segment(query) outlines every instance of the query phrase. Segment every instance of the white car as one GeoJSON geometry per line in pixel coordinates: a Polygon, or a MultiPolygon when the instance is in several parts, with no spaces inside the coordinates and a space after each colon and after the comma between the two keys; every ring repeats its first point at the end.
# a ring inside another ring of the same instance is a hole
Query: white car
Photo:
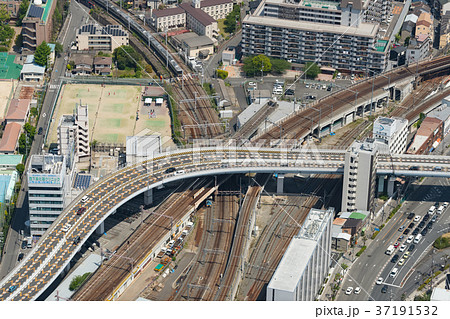
{"type": "Polygon", "coordinates": [[[445,208],[447,208],[449,204],[448,202],[445,202],[441,205],[445,208]]]}
{"type": "Polygon", "coordinates": [[[70,229],[72,225],[70,224],[66,224],[62,229],[62,231],[66,232],[70,229]]]}
{"type": "Polygon", "coordinates": [[[361,288],[360,287],[356,287],[354,291],[354,294],[359,294],[361,292],[361,288]]]}
{"type": "Polygon", "coordinates": [[[407,245],[404,244],[400,246],[399,251],[402,252],[405,250],[406,250],[407,246],[407,245]]]}
{"type": "Polygon", "coordinates": [[[421,218],[421,216],[417,215],[416,217],[415,215],[414,222],[418,222],[421,218]]]}
{"type": "Polygon", "coordinates": [[[376,282],[377,285],[379,285],[383,283],[383,278],[381,277],[379,277],[376,282]]]}
{"type": "Polygon", "coordinates": [[[345,293],[346,295],[350,295],[353,291],[353,287],[348,287],[345,293]]]}
{"type": "Polygon", "coordinates": [[[248,85],[250,86],[254,86],[255,87],[258,85],[254,82],[249,82],[248,85]]]}
{"type": "Polygon", "coordinates": [[[411,237],[410,235],[406,241],[406,243],[410,244],[408,243],[410,243],[414,240],[414,236],[412,234],[411,237]]]}

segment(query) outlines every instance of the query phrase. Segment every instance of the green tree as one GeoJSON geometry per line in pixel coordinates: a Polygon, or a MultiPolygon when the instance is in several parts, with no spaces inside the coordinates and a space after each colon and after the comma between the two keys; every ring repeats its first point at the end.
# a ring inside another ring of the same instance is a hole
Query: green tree
{"type": "Polygon", "coordinates": [[[272,65],[269,58],[266,56],[261,54],[259,55],[254,57],[253,59],[253,63],[257,71],[255,72],[261,72],[261,70],[264,72],[270,72],[272,68],[272,65]]]}
{"type": "Polygon", "coordinates": [[[131,46],[125,45],[115,49],[113,53],[113,58],[116,63],[117,63],[117,67],[119,70],[123,70],[127,69],[132,68],[136,71],[142,58],[141,57],[131,46]]]}
{"type": "Polygon", "coordinates": [[[23,172],[24,172],[25,168],[24,164],[20,163],[16,166],[17,173],[18,171],[19,176],[22,176],[23,172]]]}
{"type": "Polygon", "coordinates": [[[92,273],[88,272],[82,275],[76,276],[72,279],[72,280],[69,286],[69,290],[72,291],[77,290],[83,283],[91,274],[92,273]]]}
{"type": "Polygon", "coordinates": [[[404,45],[405,47],[409,47],[408,46],[410,42],[410,37],[409,36],[405,38],[404,45]]]}
{"type": "Polygon", "coordinates": [[[57,42],[53,42],[51,43],[55,44],[55,54],[59,56],[60,56],[60,55],[63,51],[63,47],[61,43],[57,42]]]}
{"type": "Polygon", "coordinates": [[[0,24],[7,24],[11,18],[7,10],[7,8],[6,4],[4,5],[0,5],[0,24]]]}
{"type": "Polygon", "coordinates": [[[233,10],[233,11],[229,13],[225,19],[224,23],[225,27],[225,32],[229,33],[233,33],[236,31],[237,27],[237,23],[240,19],[240,8],[238,5],[234,5],[233,10]]]}
{"type": "Polygon", "coordinates": [[[400,32],[396,34],[395,37],[395,42],[398,43],[400,42],[401,38],[400,32]]]}
{"type": "Polygon", "coordinates": [[[304,70],[306,73],[306,77],[307,77],[311,79],[315,79],[320,72],[321,72],[320,68],[316,63],[312,62],[307,62],[305,65],[304,70]]]}
{"type": "Polygon", "coordinates": [[[15,40],[15,44],[18,48],[22,47],[23,42],[23,38],[22,34],[18,34],[15,40]]]}
{"type": "Polygon", "coordinates": [[[217,73],[218,77],[222,79],[223,80],[225,80],[228,76],[228,72],[224,70],[218,69],[217,68],[217,73]]]}
{"type": "Polygon", "coordinates": [[[41,66],[42,66],[46,67],[47,65],[49,56],[51,52],[51,50],[50,48],[44,40],[36,49],[35,53],[34,58],[35,63],[41,66]]]}
{"type": "Polygon", "coordinates": [[[291,68],[291,63],[283,59],[272,59],[271,57],[270,61],[272,65],[272,68],[271,73],[278,74],[282,74],[287,70],[291,68]]]}
{"type": "Polygon", "coordinates": [[[250,57],[245,57],[243,60],[243,65],[242,69],[244,73],[248,76],[253,76],[256,72],[257,71],[255,66],[253,62],[253,57],[249,56],[250,57]]]}
{"type": "Polygon", "coordinates": [[[16,23],[17,26],[21,26],[22,25],[22,21],[25,16],[28,9],[30,3],[29,0],[22,0],[22,1],[19,7],[18,15],[18,19],[16,23]]]}

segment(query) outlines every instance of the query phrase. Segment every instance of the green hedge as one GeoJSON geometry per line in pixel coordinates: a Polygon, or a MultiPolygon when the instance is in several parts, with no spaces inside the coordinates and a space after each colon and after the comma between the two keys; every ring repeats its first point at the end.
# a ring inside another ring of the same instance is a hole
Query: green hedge
{"type": "Polygon", "coordinates": [[[442,237],[437,238],[433,244],[433,246],[437,249],[444,249],[448,247],[450,247],[450,238],[441,236],[442,237]]]}
{"type": "Polygon", "coordinates": [[[83,283],[91,274],[92,273],[88,272],[84,274],[79,276],[75,276],[72,280],[70,284],[69,289],[71,291],[77,290],[83,283]]]}
{"type": "Polygon", "coordinates": [[[376,238],[376,237],[380,231],[376,231],[372,234],[371,238],[372,240],[376,238]]]}
{"type": "Polygon", "coordinates": [[[365,246],[364,246],[360,249],[361,250],[357,252],[356,255],[358,257],[364,252],[367,247],[365,246]]]}

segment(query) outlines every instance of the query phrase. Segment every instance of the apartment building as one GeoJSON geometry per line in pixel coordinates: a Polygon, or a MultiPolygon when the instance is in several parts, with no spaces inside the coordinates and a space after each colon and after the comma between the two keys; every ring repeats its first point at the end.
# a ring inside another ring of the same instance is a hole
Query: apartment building
{"type": "Polygon", "coordinates": [[[30,230],[31,236],[42,236],[50,226],[57,218],[64,208],[64,200],[65,188],[67,183],[66,179],[66,165],[64,156],[47,154],[49,155],[32,155],[27,174],[28,180],[28,195],[30,222],[30,230]]]}
{"type": "Polygon", "coordinates": [[[378,72],[383,71],[386,67],[388,55],[388,41],[378,41],[377,36],[379,25],[370,23],[361,22],[363,8],[360,0],[351,1],[344,0],[340,3],[311,0],[302,0],[297,3],[291,3],[286,0],[263,0],[259,6],[252,15],[247,15],[243,21],[242,42],[242,52],[246,55],[256,55],[261,54],[291,61],[295,63],[303,64],[309,61],[317,61],[320,66],[329,66],[342,71],[357,72],[364,72],[368,69],[378,72]]]}
{"type": "Polygon", "coordinates": [[[373,137],[375,141],[384,143],[388,146],[390,154],[401,154],[406,151],[408,130],[408,120],[401,118],[394,118],[378,117],[374,123],[373,128],[373,137]]]}
{"type": "Polygon", "coordinates": [[[23,51],[33,51],[44,41],[51,42],[52,20],[53,15],[56,5],[56,0],[35,0],[30,5],[26,14],[22,21],[23,51]]]}
{"type": "Polygon", "coordinates": [[[206,0],[202,1],[198,0],[193,0],[193,3],[183,3],[176,7],[160,10],[152,10],[150,17],[146,19],[152,27],[159,32],[180,28],[188,28],[195,32],[201,36],[207,36],[214,41],[219,35],[217,19],[224,19],[233,9],[233,0],[206,0]]]}
{"type": "Polygon", "coordinates": [[[128,32],[123,29],[121,25],[108,25],[103,27],[93,24],[87,24],[89,25],[84,25],[79,28],[76,33],[76,44],[77,50],[81,51],[86,50],[93,50],[105,52],[113,52],[117,48],[123,45],[129,45],[129,36],[128,32]]]}
{"type": "Polygon", "coordinates": [[[369,23],[379,23],[387,21],[392,8],[392,0],[366,0],[363,5],[364,10],[364,14],[363,21],[369,23]]]}
{"type": "Polygon", "coordinates": [[[411,39],[406,51],[406,63],[409,64],[418,62],[423,60],[429,56],[431,52],[432,45],[432,41],[430,37],[426,34],[420,34],[415,37],[417,38],[411,39]]]}
{"type": "Polygon", "coordinates": [[[204,1],[199,1],[199,8],[201,9],[215,20],[224,19],[225,19],[228,14],[233,10],[233,1],[227,0],[202,0],[204,1]]]}
{"type": "Polygon", "coordinates": [[[354,212],[358,210],[368,211],[372,212],[375,198],[376,173],[378,148],[375,143],[367,141],[363,142],[355,141],[349,148],[345,155],[345,164],[343,181],[342,202],[341,211],[354,212]]]}
{"type": "Polygon", "coordinates": [[[88,158],[90,154],[89,139],[89,131],[88,108],[87,104],[77,104],[74,113],[70,115],[63,115],[60,120],[57,133],[58,137],[59,154],[67,157],[71,154],[73,146],[75,149],[75,161],[77,162],[85,158],[88,158]]]}
{"type": "Polygon", "coordinates": [[[428,35],[430,38],[432,43],[434,39],[434,36],[433,18],[429,12],[422,11],[420,14],[416,23],[415,36],[417,37],[420,35],[428,35]]]}
{"type": "Polygon", "coordinates": [[[0,0],[0,6],[6,6],[7,11],[11,18],[16,18],[18,14],[20,5],[22,1],[20,0],[0,0]]]}

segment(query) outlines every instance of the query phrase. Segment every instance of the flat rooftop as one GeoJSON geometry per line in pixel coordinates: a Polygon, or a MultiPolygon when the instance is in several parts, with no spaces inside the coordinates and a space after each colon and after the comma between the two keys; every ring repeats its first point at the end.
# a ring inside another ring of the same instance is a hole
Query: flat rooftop
{"type": "Polygon", "coordinates": [[[59,174],[64,166],[64,156],[58,155],[46,154],[48,155],[32,155],[29,172],[29,174],[59,174]]]}
{"type": "Polygon", "coordinates": [[[44,3],[39,4],[37,3],[31,3],[29,7],[27,12],[26,17],[33,18],[38,18],[45,23],[47,22],[48,16],[50,12],[53,0],[48,0],[44,3]]]}
{"type": "Polygon", "coordinates": [[[317,248],[317,241],[319,238],[328,222],[333,215],[333,210],[324,211],[312,208],[297,236],[292,239],[268,286],[269,288],[274,289],[293,292],[302,276],[314,252],[317,248]]]}
{"type": "Polygon", "coordinates": [[[248,15],[244,18],[243,23],[259,25],[264,25],[274,27],[280,27],[298,30],[301,30],[317,32],[326,32],[336,34],[342,34],[355,36],[374,38],[378,31],[379,25],[374,24],[362,23],[357,27],[350,27],[346,26],[302,21],[298,21],[262,16],[254,16],[248,15]]]}

